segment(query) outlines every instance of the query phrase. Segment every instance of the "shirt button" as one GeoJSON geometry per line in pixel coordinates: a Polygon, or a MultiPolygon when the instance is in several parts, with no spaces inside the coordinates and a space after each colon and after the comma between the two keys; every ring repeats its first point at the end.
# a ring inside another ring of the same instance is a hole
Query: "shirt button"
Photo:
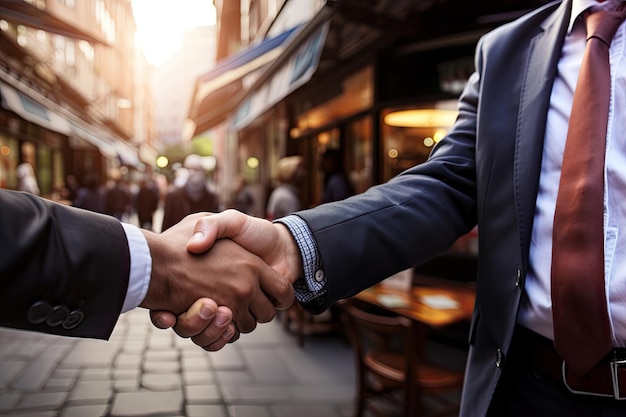
{"type": "Polygon", "coordinates": [[[315,280],[318,282],[324,281],[325,275],[324,271],[320,269],[315,272],[315,280]]]}

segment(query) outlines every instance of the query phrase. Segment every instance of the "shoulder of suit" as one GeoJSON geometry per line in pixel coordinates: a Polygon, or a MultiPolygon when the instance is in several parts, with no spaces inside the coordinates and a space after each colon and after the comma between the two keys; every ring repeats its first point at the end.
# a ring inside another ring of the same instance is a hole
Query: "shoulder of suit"
{"type": "Polygon", "coordinates": [[[483,36],[480,41],[481,45],[496,43],[504,39],[510,40],[516,42],[517,37],[528,37],[540,32],[545,24],[556,16],[555,13],[560,13],[558,8],[562,6],[563,19],[565,18],[564,13],[571,8],[570,0],[564,1],[556,1],[546,4],[494,29],[483,36]]]}
{"type": "Polygon", "coordinates": [[[517,18],[496,28],[487,34],[488,35],[504,31],[511,31],[518,30],[525,27],[532,28],[540,28],[546,18],[550,16],[561,6],[567,6],[563,1],[555,1],[546,4],[538,8],[528,12],[517,18]]]}

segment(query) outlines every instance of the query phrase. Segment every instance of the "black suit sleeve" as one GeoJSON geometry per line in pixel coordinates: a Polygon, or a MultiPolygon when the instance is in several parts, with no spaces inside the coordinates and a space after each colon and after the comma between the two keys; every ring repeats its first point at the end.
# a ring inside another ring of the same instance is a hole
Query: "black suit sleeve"
{"type": "Polygon", "coordinates": [[[130,257],[126,235],[119,221],[112,217],[66,206],[23,193],[0,189],[0,325],[15,328],[69,336],[100,338],[105,339],[109,337],[120,313],[127,290],[130,267],[130,257]]]}

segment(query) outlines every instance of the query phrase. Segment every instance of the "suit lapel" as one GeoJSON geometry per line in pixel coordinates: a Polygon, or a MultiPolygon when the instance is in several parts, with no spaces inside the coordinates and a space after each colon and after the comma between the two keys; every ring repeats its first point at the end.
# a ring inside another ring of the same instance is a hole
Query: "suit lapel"
{"type": "Polygon", "coordinates": [[[547,114],[552,86],[561,49],[567,28],[568,20],[571,10],[571,1],[564,1],[550,16],[543,24],[540,32],[531,43],[520,100],[520,105],[516,143],[516,158],[514,178],[517,198],[516,202],[522,251],[525,260],[527,258],[537,195],[547,114]]]}

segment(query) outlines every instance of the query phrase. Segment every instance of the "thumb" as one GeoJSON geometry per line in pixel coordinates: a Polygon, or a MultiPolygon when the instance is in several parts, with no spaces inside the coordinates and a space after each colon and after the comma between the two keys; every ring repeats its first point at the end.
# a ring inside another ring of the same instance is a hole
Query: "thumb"
{"type": "Polygon", "coordinates": [[[197,222],[192,236],[187,244],[187,250],[192,253],[199,254],[203,253],[209,250],[220,236],[218,236],[218,229],[216,223],[202,221],[204,217],[197,222]]]}
{"type": "Polygon", "coordinates": [[[238,241],[237,237],[246,239],[242,235],[244,232],[246,223],[249,219],[248,216],[238,211],[230,209],[217,214],[207,215],[200,218],[196,223],[193,234],[187,244],[187,250],[192,253],[200,254],[205,252],[211,248],[217,239],[228,238],[238,241]]]}

